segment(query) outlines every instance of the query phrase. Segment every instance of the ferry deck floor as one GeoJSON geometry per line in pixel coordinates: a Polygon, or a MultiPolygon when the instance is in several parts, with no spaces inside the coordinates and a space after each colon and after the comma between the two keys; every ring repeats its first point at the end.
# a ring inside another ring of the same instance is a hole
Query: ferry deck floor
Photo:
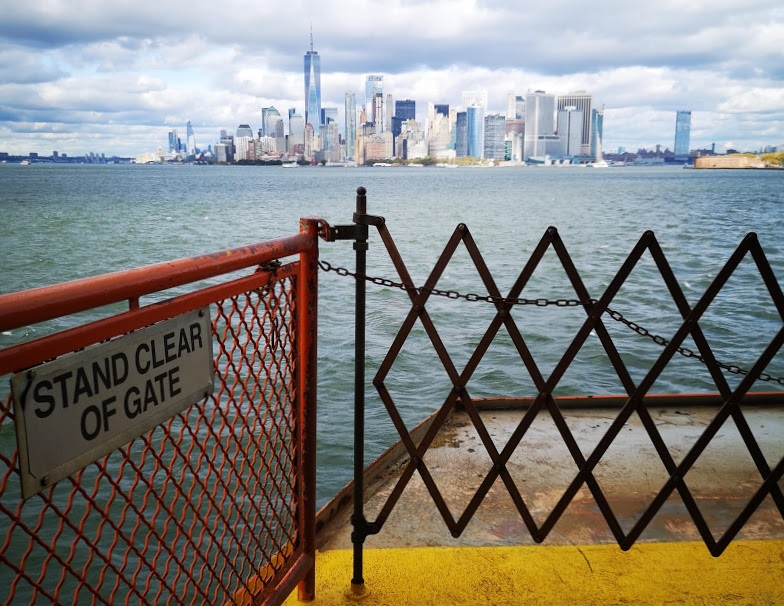
{"type": "MultiPolygon", "coordinates": [[[[415,473],[379,534],[368,536],[364,546],[365,596],[351,593],[352,564],[350,487],[318,515],[315,605],[362,603],[370,605],[485,604],[784,604],[784,520],[770,495],[721,556],[711,557],[677,491],[670,496],[635,545],[626,553],[618,547],[589,490],[583,485],[541,546],[533,542],[502,481],[498,478],[460,538],[452,538],[419,475],[415,473]]],[[[727,421],[684,479],[717,540],[763,482],[732,420],[727,421]]],[[[594,476],[626,533],[659,491],[668,476],[636,414],[632,415],[594,471],[594,476]]],[[[548,412],[540,413],[506,466],[538,525],[542,523],[578,471],[548,412]]],[[[491,462],[467,414],[454,412],[423,459],[455,518],[459,517],[490,468],[491,462]]],[[[676,464],[686,454],[718,409],[705,407],[665,407],[649,410],[676,464]]],[[[744,407],[743,413],[770,467],[776,466],[784,454],[784,407],[744,407]]],[[[590,453],[618,413],[617,409],[564,410],[567,423],[583,453],[590,453]]],[[[375,479],[366,481],[365,516],[373,521],[403,470],[399,459],[376,468],[375,479]]],[[[480,414],[499,451],[520,421],[522,411],[492,410],[480,414]]],[[[284,603],[297,604],[296,592],[284,603]]]]}

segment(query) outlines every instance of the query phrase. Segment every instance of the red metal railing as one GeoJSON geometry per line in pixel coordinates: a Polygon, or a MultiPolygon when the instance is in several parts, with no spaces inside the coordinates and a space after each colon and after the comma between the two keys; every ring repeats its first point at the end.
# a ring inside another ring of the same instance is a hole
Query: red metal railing
{"type": "Polygon", "coordinates": [[[0,330],[5,331],[127,300],[130,309],[0,351],[0,376],[19,372],[57,357],[191,311],[210,306],[215,380],[214,393],[24,502],[19,493],[20,458],[14,437],[15,413],[12,394],[0,403],[0,523],[4,529],[0,549],[0,604],[41,603],[280,603],[297,584],[301,600],[314,597],[314,558],[316,381],[317,221],[302,220],[300,234],[256,245],[0,296],[0,330]],[[189,293],[141,306],[140,297],[210,278],[211,286],[189,286],[189,293]],[[238,276],[227,274],[256,267],[254,272],[238,276]],[[272,262],[295,255],[299,258],[282,264],[272,262]]]}

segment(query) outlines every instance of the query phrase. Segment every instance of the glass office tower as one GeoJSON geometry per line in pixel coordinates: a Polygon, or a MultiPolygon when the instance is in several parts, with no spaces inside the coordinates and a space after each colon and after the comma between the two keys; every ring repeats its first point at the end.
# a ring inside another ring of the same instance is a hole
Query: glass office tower
{"type": "Polygon", "coordinates": [[[690,149],[690,131],[691,111],[678,111],[676,117],[674,152],[676,156],[688,156],[690,149]]]}
{"type": "Polygon", "coordinates": [[[321,95],[320,72],[320,58],[317,52],[313,50],[313,39],[311,33],[311,49],[304,56],[305,111],[305,122],[311,124],[316,128],[319,124],[321,113],[321,95]]]}

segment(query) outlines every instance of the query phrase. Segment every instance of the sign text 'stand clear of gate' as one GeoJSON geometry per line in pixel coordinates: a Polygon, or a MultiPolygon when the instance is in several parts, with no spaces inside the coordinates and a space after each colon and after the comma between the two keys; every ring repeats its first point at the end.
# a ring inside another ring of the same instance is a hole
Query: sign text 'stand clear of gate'
{"type": "Polygon", "coordinates": [[[213,392],[213,357],[209,308],[204,308],[153,325],[57,359],[13,376],[11,381],[15,405],[23,498],[28,498],[133,439],[213,392]]]}

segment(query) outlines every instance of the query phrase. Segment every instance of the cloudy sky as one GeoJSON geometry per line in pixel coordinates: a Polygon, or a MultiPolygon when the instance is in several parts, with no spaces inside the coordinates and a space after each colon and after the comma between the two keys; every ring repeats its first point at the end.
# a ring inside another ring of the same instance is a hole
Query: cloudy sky
{"type": "Polygon", "coordinates": [[[0,150],[15,154],[63,152],[76,156],[90,151],[131,156],[167,145],[167,132],[191,120],[200,148],[216,141],[221,127],[233,131],[243,122],[258,130],[261,106],[304,109],[303,54],[308,50],[311,24],[322,70],[322,105],[342,108],[345,91],[363,93],[366,74],[384,75],[384,94],[416,100],[419,118],[424,116],[428,102],[460,105],[463,90],[487,89],[489,111],[504,113],[507,91],[543,90],[558,94],[587,89],[593,96],[594,106],[605,105],[604,149],[673,146],[676,109],[692,109],[691,146],[755,150],[767,145],[784,146],[784,4],[779,0],[621,0],[534,2],[507,0],[296,0],[273,2],[237,0],[5,0],[0,11],[0,150]]]}

